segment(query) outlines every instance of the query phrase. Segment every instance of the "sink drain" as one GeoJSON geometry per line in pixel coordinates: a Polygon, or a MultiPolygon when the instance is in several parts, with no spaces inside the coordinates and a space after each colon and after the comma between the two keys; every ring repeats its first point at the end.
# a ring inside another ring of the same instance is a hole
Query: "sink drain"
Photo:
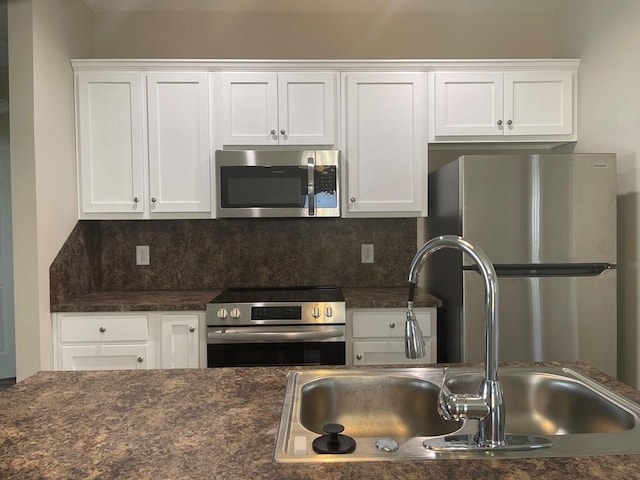
{"type": "Polygon", "coordinates": [[[398,442],[396,440],[389,438],[384,438],[376,441],[376,446],[378,450],[383,451],[389,453],[398,450],[399,446],[398,442]]]}

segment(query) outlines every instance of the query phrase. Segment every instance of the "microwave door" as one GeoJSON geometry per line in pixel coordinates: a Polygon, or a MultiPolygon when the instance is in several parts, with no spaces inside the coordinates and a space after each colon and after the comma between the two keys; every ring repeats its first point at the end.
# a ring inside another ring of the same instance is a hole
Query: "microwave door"
{"type": "Polygon", "coordinates": [[[306,209],[308,194],[309,175],[308,169],[302,166],[224,166],[219,169],[221,190],[220,201],[222,210],[232,214],[228,216],[252,217],[257,216],[302,216],[302,211],[306,209]]]}

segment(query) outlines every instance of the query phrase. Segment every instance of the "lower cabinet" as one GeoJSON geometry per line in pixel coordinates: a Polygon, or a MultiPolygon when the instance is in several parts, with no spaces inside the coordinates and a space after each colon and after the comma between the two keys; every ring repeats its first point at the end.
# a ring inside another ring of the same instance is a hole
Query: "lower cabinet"
{"type": "Polygon", "coordinates": [[[160,368],[195,368],[206,365],[204,342],[204,312],[187,312],[181,313],[149,312],[119,313],[53,313],[54,370],[108,370],[160,368]]]}
{"type": "Polygon", "coordinates": [[[160,316],[161,326],[161,368],[198,368],[199,364],[199,314],[164,314],[160,316]]]}
{"type": "Polygon", "coordinates": [[[90,345],[66,345],[61,347],[61,364],[57,370],[119,370],[142,369],[149,368],[148,363],[148,345],[111,345],[94,344],[90,345]]]}
{"type": "Polygon", "coordinates": [[[347,330],[348,334],[347,351],[347,358],[351,365],[417,364],[433,363],[437,362],[436,308],[416,308],[414,311],[424,337],[426,354],[423,359],[406,359],[404,347],[404,327],[406,315],[406,309],[394,308],[377,308],[375,309],[347,309],[347,330]]]}

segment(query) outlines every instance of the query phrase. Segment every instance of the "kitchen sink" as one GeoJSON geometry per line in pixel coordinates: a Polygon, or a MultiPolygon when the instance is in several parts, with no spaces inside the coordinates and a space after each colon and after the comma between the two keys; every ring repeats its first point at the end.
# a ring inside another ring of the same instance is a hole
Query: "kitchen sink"
{"type": "MultiPolygon", "coordinates": [[[[323,369],[289,372],[285,397],[274,457],[276,462],[306,462],[395,460],[453,458],[510,458],[640,453],[640,406],[616,394],[592,379],[570,369],[558,367],[500,368],[499,377],[503,387],[506,416],[506,429],[509,434],[543,437],[552,443],[551,447],[524,451],[494,449],[479,451],[426,449],[425,444],[454,442],[458,438],[474,434],[478,428],[475,420],[456,421],[443,419],[438,412],[438,397],[445,370],[437,367],[421,368],[401,368],[323,369]],[[344,434],[356,440],[355,452],[347,454],[318,454],[313,451],[312,442],[323,433],[324,425],[337,423],[344,425],[344,434]]],[[[446,385],[452,393],[474,393],[478,391],[483,373],[482,369],[447,368],[446,385]]]]}
{"type": "MultiPolygon", "coordinates": [[[[561,435],[585,433],[611,433],[628,431],[635,427],[638,419],[633,413],[618,405],[605,396],[598,394],[581,380],[549,372],[522,372],[513,369],[500,372],[500,381],[503,389],[506,408],[506,429],[509,433],[529,435],[561,435]]],[[[482,378],[482,372],[462,372],[448,373],[447,385],[452,393],[478,392],[482,378]]]]}
{"type": "Polygon", "coordinates": [[[423,379],[391,374],[382,376],[364,373],[354,373],[342,375],[334,375],[310,381],[301,387],[300,400],[299,419],[301,426],[315,433],[322,434],[324,425],[332,423],[342,424],[350,437],[388,437],[403,438],[439,435],[450,433],[460,428],[459,422],[445,420],[437,413],[437,406],[439,389],[438,385],[423,379]]]}

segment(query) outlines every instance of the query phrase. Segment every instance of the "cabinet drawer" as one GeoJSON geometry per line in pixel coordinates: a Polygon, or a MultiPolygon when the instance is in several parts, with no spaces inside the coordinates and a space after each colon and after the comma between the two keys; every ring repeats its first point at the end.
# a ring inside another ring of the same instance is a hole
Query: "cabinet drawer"
{"type": "MultiPolygon", "coordinates": [[[[382,337],[386,338],[404,338],[404,326],[406,318],[406,310],[400,310],[383,311],[377,310],[360,310],[353,312],[352,316],[353,338],[360,338],[382,337]]],[[[431,316],[429,311],[423,310],[414,310],[416,318],[425,337],[431,336],[431,316]]]]}
{"type": "Polygon", "coordinates": [[[353,342],[353,365],[373,365],[396,364],[418,364],[431,363],[435,362],[431,342],[425,341],[425,357],[420,359],[406,359],[404,342],[396,341],[389,341],[387,342],[353,342]]]}
{"type": "Polygon", "coordinates": [[[121,370],[144,369],[148,368],[148,345],[73,345],[73,346],[62,346],[62,370],[121,370]]]}
{"type": "Polygon", "coordinates": [[[146,315],[121,315],[116,316],[82,316],[62,317],[60,327],[60,337],[62,342],[136,342],[148,340],[148,324],[146,315]]]}

